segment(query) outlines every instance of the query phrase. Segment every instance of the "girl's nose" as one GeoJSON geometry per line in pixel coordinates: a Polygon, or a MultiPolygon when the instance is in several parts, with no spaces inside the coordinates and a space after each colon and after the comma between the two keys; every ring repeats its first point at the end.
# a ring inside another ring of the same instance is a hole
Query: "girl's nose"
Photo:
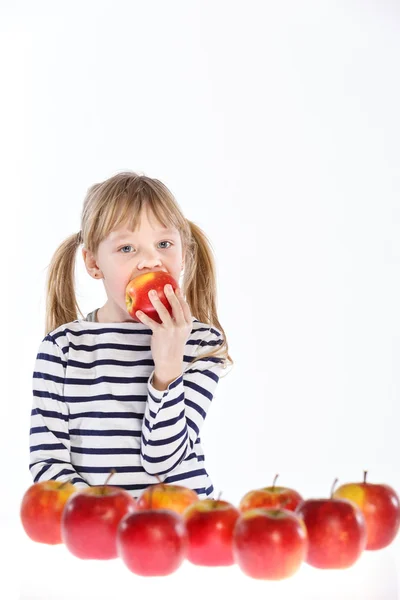
{"type": "Polygon", "coordinates": [[[156,257],[149,257],[141,260],[138,265],[138,269],[141,269],[146,268],[150,269],[161,266],[161,262],[160,258],[156,257]]]}

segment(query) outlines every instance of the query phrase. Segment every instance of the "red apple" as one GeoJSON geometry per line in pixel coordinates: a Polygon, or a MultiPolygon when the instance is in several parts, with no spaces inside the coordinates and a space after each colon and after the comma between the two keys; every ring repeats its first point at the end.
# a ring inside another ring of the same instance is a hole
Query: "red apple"
{"type": "Polygon", "coordinates": [[[385,484],[373,484],[366,481],[367,471],[364,471],[364,482],[343,484],[332,494],[336,498],[340,498],[350,500],[356,503],[363,513],[366,522],[367,534],[367,541],[366,550],[377,550],[388,546],[394,539],[399,529],[400,521],[400,505],[399,498],[393,488],[385,484]]]}
{"type": "Polygon", "coordinates": [[[62,516],[61,525],[62,538],[66,546],[71,553],[81,559],[111,559],[117,557],[116,539],[118,524],[124,516],[135,510],[136,500],[125,490],[117,486],[107,485],[109,477],[104,485],[86,488],[76,493],[67,500],[62,516]]]}
{"type": "Polygon", "coordinates": [[[170,484],[161,482],[149,486],[141,493],[137,500],[136,510],[159,509],[164,509],[173,510],[181,515],[187,507],[199,500],[198,494],[190,488],[183,486],[170,484]]]}
{"type": "Polygon", "coordinates": [[[242,513],[236,522],[233,533],[233,553],[235,561],[246,575],[257,579],[278,580],[290,577],[297,571],[306,557],[308,545],[307,534],[305,526],[301,519],[292,511],[284,509],[271,509],[255,508],[242,513]]]}
{"type": "Polygon", "coordinates": [[[69,482],[63,482],[55,480],[46,480],[48,481],[37,482],[27,489],[23,497],[20,508],[20,516],[23,527],[28,536],[35,542],[43,543],[53,545],[62,543],[61,534],[61,517],[65,504],[71,495],[79,489],[69,482]]]}
{"type": "Polygon", "coordinates": [[[308,499],[302,502],[295,511],[303,520],[307,529],[309,546],[306,562],[315,567],[323,569],[341,569],[349,567],[355,563],[366,546],[367,536],[365,520],[361,510],[352,502],[342,499],[334,499],[333,494],[333,488],[338,479],[336,479],[333,485],[330,498],[316,499],[308,499]]]}
{"type": "Polygon", "coordinates": [[[161,301],[172,317],[172,307],[164,292],[164,286],[169,283],[174,291],[179,287],[176,281],[169,273],[157,271],[143,274],[136,277],[130,281],[126,287],[126,293],[125,297],[126,305],[129,315],[136,321],[140,320],[136,317],[136,313],[139,309],[152,319],[159,323],[162,322],[155,307],[149,297],[148,294],[151,289],[155,289],[161,301]]]}
{"type": "Polygon", "coordinates": [[[187,533],[183,521],[182,516],[174,511],[158,509],[148,509],[126,515],[119,524],[117,534],[117,548],[118,554],[130,571],[140,576],[163,576],[168,575],[177,570],[186,556],[187,544],[187,533]]]}
{"type": "Polygon", "coordinates": [[[236,522],[240,515],[239,511],[233,504],[219,499],[203,499],[193,503],[184,511],[183,516],[189,540],[187,558],[192,564],[206,566],[228,566],[234,564],[232,544],[233,530],[236,522]]]}
{"type": "Polygon", "coordinates": [[[299,493],[292,488],[275,486],[278,475],[276,475],[273,482],[272,486],[252,490],[244,495],[239,504],[239,509],[241,513],[247,510],[258,508],[285,508],[283,509],[294,511],[303,499],[299,493]]]}

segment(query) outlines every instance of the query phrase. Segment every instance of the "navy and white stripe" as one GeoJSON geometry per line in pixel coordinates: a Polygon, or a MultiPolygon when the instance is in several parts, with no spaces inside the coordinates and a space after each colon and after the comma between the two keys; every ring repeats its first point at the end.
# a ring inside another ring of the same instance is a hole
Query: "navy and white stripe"
{"type": "Polygon", "coordinates": [[[30,471],[35,482],[52,479],[63,481],[69,479],[79,487],[103,485],[111,469],[116,471],[108,484],[123,487],[136,497],[149,485],[157,482],[156,473],[162,481],[193,488],[201,498],[212,497],[214,488],[206,469],[200,434],[223,368],[221,359],[213,357],[199,360],[190,369],[188,365],[194,357],[206,353],[223,342],[220,331],[193,318],[192,330],[185,348],[181,375],[163,391],[156,390],[152,384],[154,365],[150,348],[152,331],[142,323],[101,323],[80,319],[63,325],[48,334],[41,342],[36,358],[33,376],[33,400],[30,435],[30,471]]]}

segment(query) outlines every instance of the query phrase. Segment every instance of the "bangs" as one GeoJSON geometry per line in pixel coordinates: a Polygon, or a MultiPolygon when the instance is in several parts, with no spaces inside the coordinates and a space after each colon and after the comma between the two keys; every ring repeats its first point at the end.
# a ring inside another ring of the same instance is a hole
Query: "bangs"
{"type": "Polygon", "coordinates": [[[186,224],[172,195],[162,183],[155,179],[150,180],[143,176],[130,177],[117,181],[107,190],[97,188],[95,194],[103,199],[99,207],[97,217],[93,223],[92,233],[96,232],[96,240],[92,240],[96,249],[101,241],[108,237],[111,232],[125,226],[128,230],[134,231],[140,224],[141,215],[143,210],[147,211],[153,226],[158,222],[164,228],[172,227],[180,233],[185,230],[186,224]]]}

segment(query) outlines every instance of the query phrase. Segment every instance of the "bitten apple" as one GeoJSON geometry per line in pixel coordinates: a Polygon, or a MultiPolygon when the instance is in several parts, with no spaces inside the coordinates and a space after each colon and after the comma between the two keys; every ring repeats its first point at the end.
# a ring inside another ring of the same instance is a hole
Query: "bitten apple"
{"type": "Polygon", "coordinates": [[[187,544],[187,534],[183,521],[182,516],[174,511],[161,509],[148,509],[126,515],[119,524],[117,532],[117,548],[118,554],[125,564],[133,573],[143,576],[163,576],[168,575],[177,570],[186,556],[187,544]]]}
{"type": "Polygon", "coordinates": [[[234,564],[232,544],[233,530],[236,522],[240,515],[239,510],[232,504],[224,500],[207,498],[193,503],[182,514],[188,534],[188,544],[187,559],[195,565],[210,566],[228,566],[234,564]]]}
{"type": "Polygon", "coordinates": [[[159,509],[166,509],[175,511],[179,514],[183,513],[185,509],[193,503],[199,500],[198,494],[190,488],[183,486],[160,482],[149,486],[140,494],[137,500],[136,510],[159,509]]]}
{"type": "Polygon", "coordinates": [[[61,532],[61,518],[64,507],[69,497],[79,489],[68,481],[46,480],[48,481],[37,482],[30,486],[23,496],[20,508],[20,516],[23,527],[28,536],[35,542],[43,543],[53,545],[62,543],[61,532]]]}
{"type": "Polygon", "coordinates": [[[257,579],[280,580],[292,576],[300,567],[306,556],[308,547],[308,541],[306,528],[300,517],[293,512],[285,509],[272,509],[256,508],[243,512],[236,522],[233,533],[233,553],[235,561],[246,575],[257,579]]]}
{"type": "Polygon", "coordinates": [[[366,550],[376,550],[381,549],[389,545],[394,539],[399,529],[400,521],[400,503],[398,495],[393,488],[385,484],[374,484],[366,481],[367,471],[364,471],[364,478],[363,482],[344,484],[338,487],[334,493],[334,497],[350,500],[356,503],[363,513],[366,522],[367,534],[367,541],[366,550]]]}
{"type": "Polygon", "coordinates": [[[125,490],[117,486],[107,485],[109,477],[104,485],[89,487],[77,492],[69,498],[65,505],[61,521],[61,531],[62,539],[70,552],[77,557],[83,559],[112,559],[118,557],[116,543],[118,524],[124,516],[135,510],[136,500],[125,490]]]}
{"type": "Polygon", "coordinates": [[[278,475],[276,475],[271,486],[252,490],[245,494],[239,503],[239,509],[241,513],[247,510],[258,508],[285,508],[283,509],[294,511],[303,499],[299,493],[293,489],[287,487],[275,486],[278,475]]]}
{"type": "Polygon", "coordinates": [[[365,520],[361,511],[353,502],[343,499],[337,499],[333,497],[333,489],[337,481],[337,478],[332,487],[330,498],[304,500],[297,508],[295,512],[304,522],[307,530],[309,545],[306,562],[314,567],[324,569],[341,569],[349,567],[357,561],[366,546],[367,536],[365,520]]]}
{"type": "Polygon", "coordinates": [[[139,321],[135,313],[139,310],[143,312],[152,319],[159,323],[162,322],[157,311],[149,297],[148,294],[151,289],[155,289],[162,303],[172,316],[173,312],[172,307],[164,292],[164,286],[170,284],[174,291],[179,287],[175,279],[167,272],[156,271],[140,275],[131,280],[126,287],[125,298],[126,306],[129,314],[135,321],[139,321]]]}

